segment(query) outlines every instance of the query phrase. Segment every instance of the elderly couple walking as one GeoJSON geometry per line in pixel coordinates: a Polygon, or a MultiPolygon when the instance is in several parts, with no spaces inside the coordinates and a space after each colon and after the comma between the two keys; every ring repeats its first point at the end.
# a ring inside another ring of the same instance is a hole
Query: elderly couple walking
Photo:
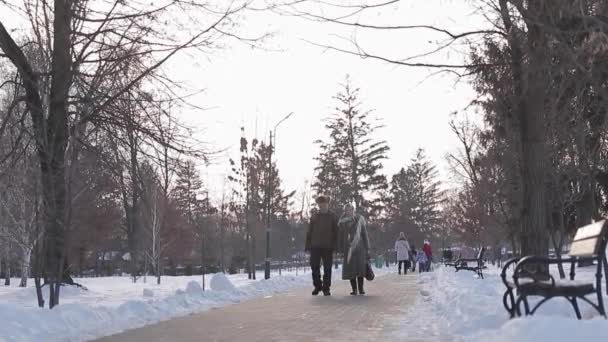
{"type": "Polygon", "coordinates": [[[311,218],[306,238],[305,250],[310,252],[310,263],[314,288],[312,294],[317,295],[322,291],[325,296],[331,296],[330,292],[332,273],[333,256],[336,251],[343,254],[342,280],[350,280],[352,290],[351,295],[364,294],[364,279],[368,269],[369,251],[370,245],[365,220],[362,216],[355,213],[353,206],[349,204],[344,207],[344,213],[339,221],[334,213],[329,210],[330,197],[322,195],[316,199],[319,209],[311,218]],[[321,279],[321,262],[323,266],[323,279],[321,279]]]}

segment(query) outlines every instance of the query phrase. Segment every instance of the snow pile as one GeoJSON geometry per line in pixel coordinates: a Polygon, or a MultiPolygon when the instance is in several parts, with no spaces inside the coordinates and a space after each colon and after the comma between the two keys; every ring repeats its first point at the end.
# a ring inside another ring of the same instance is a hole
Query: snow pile
{"type": "MultiPolygon", "coordinates": [[[[569,303],[563,299],[553,299],[542,306],[533,317],[510,320],[502,304],[502,300],[505,289],[499,275],[500,269],[494,268],[484,275],[485,279],[477,279],[472,272],[454,272],[453,268],[438,268],[435,272],[419,274],[418,284],[420,296],[416,304],[401,319],[405,328],[396,335],[399,340],[410,338],[422,338],[433,341],[442,341],[446,340],[471,342],[500,341],[536,342],[541,341],[565,341],[584,340],[591,341],[608,340],[608,321],[602,317],[589,305],[579,302],[584,319],[578,322],[569,303]]],[[[578,270],[577,278],[593,280],[593,269],[578,270]]],[[[590,300],[595,301],[595,296],[589,296],[590,300]]],[[[531,303],[536,303],[536,299],[531,299],[531,303]]]]}
{"type": "Polygon", "coordinates": [[[203,290],[201,286],[198,282],[194,281],[192,281],[187,284],[186,290],[185,292],[190,295],[194,296],[203,294],[203,290]]]}
{"type": "MultiPolygon", "coordinates": [[[[241,279],[242,286],[234,287],[230,279],[223,275],[212,276],[212,288],[221,290],[202,291],[200,284],[192,278],[182,277],[163,277],[163,282],[168,284],[151,288],[152,284],[133,284],[128,278],[116,277],[109,279],[100,278],[87,280],[87,287],[95,289],[87,291],[78,288],[66,289],[62,304],[53,310],[41,309],[31,306],[36,297],[31,292],[26,305],[18,301],[17,296],[24,296],[33,289],[12,289],[0,296],[0,342],[55,341],[85,341],[113,334],[166,320],[260,297],[271,296],[294,288],[311,286],[310,271],[306,273],[300,272],[298,276],[290,272],[283,272],[282,276],[273,275],[271,279],[254,281],[241,279]],[[189,281],[184,289],[175,289],[173,281],[182,284],[185,280],[189,281]],[[102,295],[101,291],[105,289],[99,282],[112,289],[102,295]],[[226,291],[231,285],[233,290],[226,291]],[[11,303],[6,303],[5,298],[11,303]]],[[[378,275],[396,271],[392,269],[375,270],[378,275]]],[[[341,275],[340,270],[334,270],[333,277],[338,280],[341,275]]]]}
{"type": "Polygon", "coordinates": [[[221,273],[219,273],[214,275],[211,279],[210,284],[210,288],[215,291],[233,291],[236,289],[235,287],[225,274],[221,273]]]}

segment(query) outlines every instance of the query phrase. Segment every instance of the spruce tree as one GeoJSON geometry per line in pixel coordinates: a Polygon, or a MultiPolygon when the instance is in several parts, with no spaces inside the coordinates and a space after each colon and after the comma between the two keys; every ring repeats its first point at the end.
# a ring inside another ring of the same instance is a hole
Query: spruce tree
{"type": "Polygon", "coordinates": [[[387,202],[388,217],[393,230],[404,231],[410,239],[418,243],[425,238],[436,238],[437,230],[441,215],[440,206],[444,199],[444,195],[441,189],[436,168],[425,154],[423,149],[419,149],[407,167],[402,169],[392,177],[390,192],[387,202]]]}
{"type": "Polygon", "coordinates": [[[179,166],[176,172],[177,177],[175,185],[172,192],[172,196],[174,199],[179,210],[185,214],[190,224],[192,224],[198,213],[197,211],[201,208],[201,204],[197,197],[201,192],[203,187],[203,183],[193,161],[188,160],[179,166]]]}
{"type": "Polygon", "coordinates": [[[294,197],[295,191],[286,194],[282,186],[282,182],[276,162],[274,160],[271,166],[268,165],[271,151],[271,146],[262,142],[256,148],[253,163],[262,185],[259,189],[259,193],[256,197],[259,202],[257,206],[260,212],[259,215],[263,218],[268,206],[268,200],[269,180],[271,183],[272,192],[270,198],[271,210],[273,218],[284,217],[288,217],[290,200],[294,197]],[[270,168],[271,175],[267,174],[270,168]]]}
{"type": "Polygon", "coordinates": [[[329,139],[325,141],[321,140],[317,141],[320,146],[321,152],[316,159],[319,163],[316,169],[316,179],[313,185],[316,191],[329,194],[333,199],[333,208],[339,210],[346,203],[353,202],[359,212],[368,216],[377,216],[382,209],[381,193],[387,189],[386,177],[381,173],[383,166],[382,161],[387,158],[388,146],[385,140],[377,140],[374,136],[378,129],[382,128],[372,116],[372,111],[363,109],[359,97],[359,88],[353,88],[348,76],[342,90],[333,98],[339,103],[333,114],[325,120],[325,126],[329,133],[329,139]]]}

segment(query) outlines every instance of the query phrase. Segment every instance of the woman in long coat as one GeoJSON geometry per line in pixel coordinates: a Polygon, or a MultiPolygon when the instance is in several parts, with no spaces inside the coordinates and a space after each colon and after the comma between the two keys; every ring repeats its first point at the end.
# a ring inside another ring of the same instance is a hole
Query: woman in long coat
{"type": "Polygon", "coordinates": [[[342,280],[350,280],[352,291],[350,295],[365,294],[364,287],[364,278],[366,274],[370,246],[365,219],[360,215],[354,213],[354,207],[348,203],[344,209],[344,213],[339,222],[339,249],[343,254],[342,280]]]}
{"type": "Polygon", "coordinates": [[[404,274],[407,274],[407,272],[410,267],[410,253],[411,253],[409,244],[405,237],[404,233],[400,232],[399,238],[395,241],[395,250],[397,254],[398,266],[398,273],[401,274],[401,268],[403,263],[404,274]]]}

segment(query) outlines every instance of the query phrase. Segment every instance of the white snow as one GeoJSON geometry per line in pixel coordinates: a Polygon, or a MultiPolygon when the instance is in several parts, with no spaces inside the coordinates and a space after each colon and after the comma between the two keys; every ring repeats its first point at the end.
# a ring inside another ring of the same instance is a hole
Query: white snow
{"type": "MultiPolygon", "coordinates": [[[[76,280],[89,289],[62,288],[61,305],[53,310],[37,309],[34,288],[0,287],[0,341],[85,341],[169,319],[260,297],[268,297],[294,288],[310,286],[310,271],[304,274],[300,270],[297,276],[294,272],[283,272],[282,277],[274,273],[269,281],[263,280],[263,274],[259,272],[257,281],[247,279],[247,275],[207,275],[209,288],[203,292],[200,276],[184,277],[163,277],[161,285],[156,285],[154,278],[149,278],[147,284],[140,281],[135,284],[127,277],[89,278],[76,280]]],[[[389,320],[396,320],[403,329],[395,334],[394,340],[492,342],[587,341],[608,340],[608,320],[601,317],[588,305],[581,303],[584,320],[577,321],[569,304],[564,300],[558,299],[548,302],[532,317],[510,320],[502,305],[504,287],[499,276],[500,269],[491,267],[485,274],[485,279],[477,279],[472,272],[454,272],[452,268],[437,267],[434,272],[417,274],[418,297],[415,305],[404,309],[403,314],[385,318],[389,320]]],[[[593,280],[594,269],[578,270],[577,278],[593,280]]],[[[392,268],[376,270],[377,276],[396,271],[392,268]]],[[[333,274],[338,279],[341,273],[337,271],[333,274]]]]}
{"type": "MultiPolygon", "coordinates": [[[[579,301],[584,320],[578,321],[569,303],[563,299],[554,299],[544,304],[534,316],[510,320],[502,304],[502,298],[505,288],[500,279],[500,269],[490,266],[490,270],[484,273],[485,279],[477,279],[474,273],[463,271],[456,273],[452,267],[438,267],[434,272],[418,275],[419,297],[416,304],[401,316],[391,318],[399,321],[403,329],[396,334],[395,340],[420,339],[428,341],[505,342],[509,341],[526,342],[549,341],[553,342],[568,341],[608,341],[608,321],[602,317],[590,306],[579,301]]],[[[577,278],[594,280],[595,267],[577,270],[577,278]]],[[[595,302],[596,298],[593,294],[589,299],[595,302]]],[[[608,299],[603,301],[608,304],[608,299]]]]}
{"type": "MultiPolygon", "coordinates": [[[[136,284],[128,277],[83,278],[75,280],[85,286],[88,290],[72,287],[61,289],[61,304],[53,310],[38,309],[33,282],[29,282],[30,287],[24,288],[0,286],[0,342],[57,341],[85,341],[166,320],[260,297],[271,296],[294,288],[311,286],[310,271],[303,273],[301,268],[296,276],[296,272],[282,272],[281,276],[275,274],[268,280],[263,280],[263,273],[257,273],[258,280],[248,280],[246,274],[232,275],[206,275],[212,290],[203,291],[201,284],[201,276],[175,277],[163,276],[160,285],[156,285],[156,278],[148,278],[147,284],[140,279],[136,284]]],[[[395,269],[385,269],[375,270],[378,276],[395,269]]],[[[342,274],[339,270],[334,270],[333,274],[337,279],[342,274]]]]}
{"type": "Polygon", "coordinates": [[[219,273],[214,275],[211,279],[210,284],[210,288],[215,291],[234,291],[235,287],[225,274],[221,273],[219,273]]]}

